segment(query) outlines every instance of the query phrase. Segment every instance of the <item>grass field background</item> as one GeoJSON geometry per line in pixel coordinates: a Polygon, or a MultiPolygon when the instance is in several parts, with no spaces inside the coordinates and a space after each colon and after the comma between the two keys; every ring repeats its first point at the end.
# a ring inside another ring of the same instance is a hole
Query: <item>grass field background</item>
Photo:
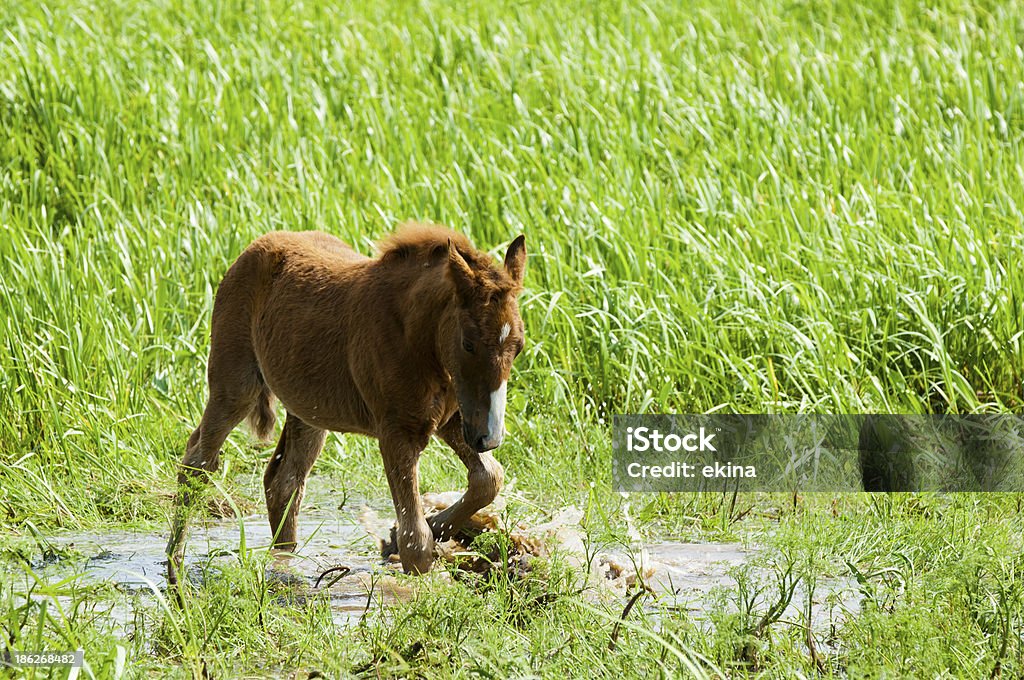
{"type": "MultiPolygon", "coordinates": [[[[528,336],[509,395],[510,437],[500,452],[527,515],[537,518],[569,502],[587,507],[600,531],[619,532],[622,499],[609,493],[610,415],[627,412],[1021,412],[1024,407],[1024,7],[1016,3],[810,2],[494,3],[140,2],[3,2],[0,9],[0,512],[10,566],[33,551],[32,532],[165,523],[176,462],[204,404],[209,317],[218,279],[251,238],[274,229],[325,229],[370,254],[373,242],[408,218],[446,223],[496,253],[521,232],[530,252],[522,310],[528,336]]],[[[116,667],[118,644],[127,646],[136,671],[273,675],[272,668],[322,668],[345,675],[370,658],[383,674],[471,675],[640,674],[652,657],[673,675],[684,648],[701,652],[734,674],[814,675],[799,629],[781,629],[767,639],[757,667],[736,662],[741,625],[722,622],[709,634],[685,619],[659,619],[606,652],[609,623],[567,594],[521,627],[509,616],[521,594],[508,582],[485,593],[440,586],[350,638],[340,638],[322,613],[275,611],[266,625],[256,569],[239,568],[185,613],[157,610],[153,625],[126,643],[99,617],[21,611],[15,587],[0,588],[0,618],[10,635],[89,643],[116,667]],[[413,664],[396,652],[419,640],[430,652],[413,664]],[[218,620],[215,607],[230,595],[237,609],[218,620]]],[[[851,496],[744,500],[781,506],[775,520],[731,522],[713,497],[636,496],[645,531],[688,536],[741,535],[795,557],[808,573],[876,574],[894,600],[864,610],[844,627],[825,671],[849,676],[1024,673],[1020,498],[1008,496],[901,496],[882,499],[851,496]]],[[[317,471],[341,477],[356,496],[388,497],[373,442],[331,437],[317,471]]],[[[265,456],[239,431],[227,444],[223,481],[257,470],[265,456]]],[[[465,474],[439,446],[424,465],[425,488],[457,488],[465,474]]]]}

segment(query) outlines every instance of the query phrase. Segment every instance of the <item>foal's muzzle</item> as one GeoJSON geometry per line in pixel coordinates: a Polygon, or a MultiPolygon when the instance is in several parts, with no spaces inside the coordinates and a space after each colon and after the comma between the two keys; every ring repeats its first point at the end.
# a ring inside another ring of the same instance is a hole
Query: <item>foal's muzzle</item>
{"type": "Polygon", "coordinates": [[[468,409],[462,408],[462,427],[464,439],[468,446],[480,453],[494,449],[502,443],[505,434],[504,419],[506,404],[507,381],[503,381],[498,388],[491,392],[487,400],[473,408],[468,409]]]}
{"type": "Polygon", "coordinates": [[[465,424],[463,424],[463,436],[466,443],[475,451],[481,453],[497,448],[502,443],[504,435],[503,428],[496,433],[492,434],[487,432],[479,433],[472,430],[465,424]]]}

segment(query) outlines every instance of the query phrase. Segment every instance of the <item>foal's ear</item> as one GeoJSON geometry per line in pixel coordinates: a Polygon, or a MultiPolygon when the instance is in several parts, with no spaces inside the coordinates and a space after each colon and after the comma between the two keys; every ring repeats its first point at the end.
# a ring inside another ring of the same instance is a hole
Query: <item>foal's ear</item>
{"type": "Polygon", "coordinates": [[[448,270],[459,295],[466,299],[474,289],[474,276],[472,270],[449,238],[447,247],[448,255],[448,270]]]}
{"type": "Polygon", "coordinates": [[[507,272],[517,285],[521,285],[523,281],[524,276],[526,256],[525,239],[525,235],[519,235],[510,245],[506,253],[504,260],[504,265],[507,272]]]}

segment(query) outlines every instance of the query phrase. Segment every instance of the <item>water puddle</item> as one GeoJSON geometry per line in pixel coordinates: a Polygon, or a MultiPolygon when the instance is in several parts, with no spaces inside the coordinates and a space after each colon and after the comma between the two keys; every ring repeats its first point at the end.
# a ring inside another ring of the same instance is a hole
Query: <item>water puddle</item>
{"type": "MultiPolygon", "coordinates": [[[[510,536],[518,565],[527,565],[531,556],[545,558],[557,553],[587,576],[589,598],[626,602],[639,585],[650,592],[643,605],[651,611],[682,610],[701,620],[716,589],[736,589],[736,571],[758,553],[737,543],[642,542],[637,538],[630,549],[588,553],[579,509],[570,507],[559,510],[549,521],[529,526],[504,527],[499,520],[500,504],[473,517],[478,530],[499,529],[510,536]]],[[[355,623],[367,612],[410,595],[413,580],[401,578],[396,562],[382,563],[378,539],[389,535],[393,516],[391,508],[361,508],[357,514],[325,504],[308,503],[300,516],[300,546],[295,556],[275,557],[267,574],[299,594],[291,602],[316,593],[329,593],[334,622],[341,627],[355,623]]],[[[153,602],[153,593],[165,589],[165,533],[117,530],[68,534],[50,539],[61,558],[34,567],[32,577],[53,585],[76,574],[82,584],[108,584],[127,596],[113,601],[105,615],[128,631],[136,617],[136,600],[153,602]]],[[[196,522],[190,533],[185,562],[190,581],[198,582],[208,564],[238,559],[240,549],[265,550],[273,539],[264,514],[253,514],[240,519],[211,519],[196,522]]],[[[855,585],[846,579],[819,580],[812,595],[812,630],[827,636],[844,614],[857,609],[855,585]],[[840,604],[838,619],[834,604],[840,604]]],[[[798,588],[783,617],[795,622],[802,619],[808,593],[798,588]]],[[[448,506],[458,493],[425,495],[424,504],[429,512],[448,506]]],[[[469,546],[454,542],[440,547],[441,559],[465,559],[469,546]]],[[[765,583],[771,582],[771,574],[763,573],[765,583]]]]}
{"type": "MultiPolygon", "coordinates": [[[[267,580],[286,589],[313,591],[320,575],[328,571],[320,585],[327,585],[335,621],[340,625],[353,623],[379,600],[386,602],[406,594],[397,578],[398,566],[381,564],[377,541],[351,513],[312,505],[303,509],[299,524],[300,545],[295,554],[274,555],[267,570],[267,580]]],[[[118,624],[127,625],[135,616],[128,600],[138,596],[149,597],[166,589],[166,533],[122,530],[62,534],[49,539],[54,556],[32,566],[33,577],[53,586],[75,576],[81,585],[107,584],[128,596],[124,602],[114,605],[109,614],[118,624]]],[[[196,520],[190,529],[185,560],[185,570],[191,583],[201,583],[210,565],[237,563],[242,550],[265,552],[273,538],[265,514],[252,514],[241,518],[196,520]]]]}

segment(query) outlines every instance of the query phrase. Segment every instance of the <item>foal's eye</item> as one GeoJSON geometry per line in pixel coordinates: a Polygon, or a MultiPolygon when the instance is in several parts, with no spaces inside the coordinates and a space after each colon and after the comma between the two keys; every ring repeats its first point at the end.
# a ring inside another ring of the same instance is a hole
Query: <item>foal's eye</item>
{"type": "Polygon", "coordinates": [[[474,346],[472,342],[465,338],[463,338],[462,342],[462,346],[463,350],[470,354],[474,354],[474,346]]]}

